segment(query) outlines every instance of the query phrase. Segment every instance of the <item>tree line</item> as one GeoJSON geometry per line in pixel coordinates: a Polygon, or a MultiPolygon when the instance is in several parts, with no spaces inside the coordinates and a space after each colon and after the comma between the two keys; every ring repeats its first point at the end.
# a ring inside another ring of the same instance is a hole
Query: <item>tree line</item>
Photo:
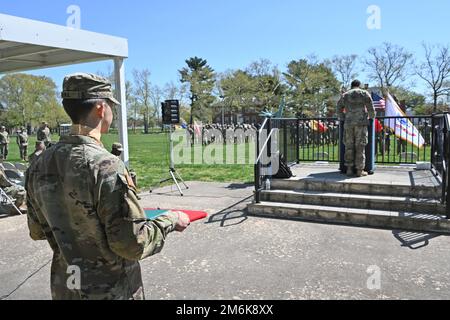
{"type": "MultiPolygon", "coordinates": [[[[265,110],[276,110],[282,98],[286,98],[287,114],[306,116],[334,116],[336,102],[342,91],[348,89],[352,80],[364,75],[372,87],[376,87],[382,90],[387,89],[407,104],[415,114],[428,114],[441,111],[447,111],[450,94],[450,46],[422,44],[425,59],[416,59],[413,54],[403,47],[387,42],[379,46],[370,48],[362,58],[354,54],[346,55],[338,55],[322,60],[313,55],[288,62],[284,71],[267,59],[263,59],[253,62],[247,68],[216,72],[206,59],[195,57],[187,58],[185,67],[178,71],[179,81],[160,86],[153,84],[150,69],[132,70],[132,76],[126,83],[126,91],[129,125],[135,130],[142,127],[147,134],[153,127],[161,126],[161,102],[167,99],[179,99],[182,103],[182,118],[191,125],[195,120],[210,122],[214,113],[221,109],[230,112],[244,109],[259,112],[265,110]],[[412,90],[419,82],[427,88],[425,92],[416,92],[412,90]]],[[[36,125],[42,121],[47,121],[53,127],[69,121],[61,106],[55,83],[50,78],[19,74],[11,74],[0,78],[0,122],[10,127],[28,125],[36,125]]],[[[109,78],[114,83],[113,74],[110,70],[104,76],[109,78]]]]}

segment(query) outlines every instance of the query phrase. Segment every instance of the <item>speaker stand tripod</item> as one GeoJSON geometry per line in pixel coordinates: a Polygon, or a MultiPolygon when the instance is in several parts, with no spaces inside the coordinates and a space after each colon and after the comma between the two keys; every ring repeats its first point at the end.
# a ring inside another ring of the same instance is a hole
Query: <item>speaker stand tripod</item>
{"type": "MultiPolygon", "coordinates": [[[[160,181],[160,185],[168,181],[173,181],[177,187],[179,192],[183,198],[184,194],[180,186],[180,182],[184,185],[186,189],[190,189],[189,188],[181,176],[175,168],[174,161],[174,154],[173,149],[174,149],[172,133],[173,133],[172,128],[172,126],[170,126],[170,168],[169,170],[170,178],[165,179],[160,181]]],[[[152,190],[150,190],[150,193],[152,193],[152,190]]]]}

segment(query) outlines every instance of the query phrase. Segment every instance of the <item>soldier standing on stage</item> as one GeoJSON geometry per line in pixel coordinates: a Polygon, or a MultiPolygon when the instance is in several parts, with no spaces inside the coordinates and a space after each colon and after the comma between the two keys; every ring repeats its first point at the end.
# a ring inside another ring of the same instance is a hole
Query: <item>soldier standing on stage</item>
{"type": "Polygon", "coordinates": [[[337,109],[339,119],[344,122],[344,143],[346,148],[345,155],[345,165],[347,168],[346,176],[352,176],[354,167],[358,177],[366,176],[369,174],[364,171],[366,159],[365,153],[365,149],[368,143],[368,131],[369,119],[375,119],[375,112],[372,99],[369,92],[360,88],[361,82],[357,80],[352,82],[352,89],[344,94],[338,102],[337,109]]]}

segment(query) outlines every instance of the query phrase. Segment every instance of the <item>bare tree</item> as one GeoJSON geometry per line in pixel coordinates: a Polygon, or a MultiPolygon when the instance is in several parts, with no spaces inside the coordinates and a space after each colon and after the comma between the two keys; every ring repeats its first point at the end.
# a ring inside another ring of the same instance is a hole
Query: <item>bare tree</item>
{"type": "Polygon", "coordinates": [[[161,119],[162,109],[160,113],[160,110],[161,104],[163,97],[163,90],[157,85],[155,85],[151,87],[150,97],[151,101],[151,102],[154,108],[152,117],[158,121],[158,123],[161,119]]]}
{"type": "Polygon", "coordinates": [[[359,75],[355,70],[358,56],[354,54],[350,55],[346,55],[338,56],[339,55],[334,56],[330,62],[330,64],[334,72],[342,84],[344,88],[349,88],[352,81],[354,79],[359,75]]]}
{"type": "Polygon", "coordinates": [[[186,84],[182,84],[178,85],[171,81],[170,83],[166,83],[163,90],[165,98],[171,100],[180,100],[180,102],[184,104],[188,104],[189,103],[188,90],[189,92],[188,87],[186,84]]]}
{"type": "Polygon", "coordinates": [[[419,77],[426,82],[432,91],[433,103],[433,112],[437,112],[438,101],[440,97],[447,96],[450,94],[450,88],[449,84],[450,80],[450,51],[449,46],[429,45],[423,43],[423,47],[425,51],[425,61],[422,63],[416,66],[416,72],[419,77]]]}
{"type": "Polygon", "coordinates": [[[140,118],[141,107],[135,96],[135,91],[133,85],[130,81],[126,81],[126,94],[128,113],[128,118],[131,123],[132,123],[133,131],[136,135],[137,123],[140,118]]]}
{"type": "Polygon", "coordinates": [[[400,82],[405,81],[408,75],[410,75],[410,68],[413,61],[412,54],[402,47],[385,42],[380,47],[369,49],[368,56],[364,61],[365,67],[365,71],[367,71],[370,80],[377,81],[381,88],[389,88],[396,85],[400,82]]]}
{"type": "Polygon", "coordinates": [[[151,110],[151,92],[152,86],[150,81],[150,77],[151,73],[148,69],[140,70],[133,70],[134,86],[135,90],[134,91],[134,95],[137,101],[141,106],[144,119],[144,130],[145,134],[149,134],[149,125],[151,110]]]}

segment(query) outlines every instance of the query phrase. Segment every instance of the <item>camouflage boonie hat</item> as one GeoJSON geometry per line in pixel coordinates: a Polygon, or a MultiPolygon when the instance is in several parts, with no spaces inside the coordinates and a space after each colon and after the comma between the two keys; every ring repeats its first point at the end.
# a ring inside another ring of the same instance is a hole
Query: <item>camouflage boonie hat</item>
{"type": "Polygon", "coordinates": [[[112,149],[115,150],[122,152],[123,152],[123,148],[122,144],[118,143],[114,143],[112,146],[112,149]]]}
{"type": "Polygon", "coordinates": [[[97,75],[84,73],[77,73],[70,75],[66,76],[63,83],[63,91],[61,95],[63,99],[69,100],[98,99],[108,99],[117,105],[121,105],[114,97],[112,90],[112,86],[110,82],[106,79],[97,75]]]}

